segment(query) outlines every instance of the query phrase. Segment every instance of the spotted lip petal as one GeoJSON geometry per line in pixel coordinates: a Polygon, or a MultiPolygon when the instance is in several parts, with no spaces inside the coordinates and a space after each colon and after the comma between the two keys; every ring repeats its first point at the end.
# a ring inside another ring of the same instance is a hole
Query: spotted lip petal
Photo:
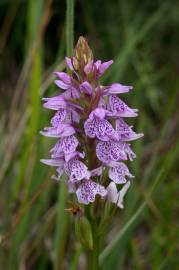
{"type": "Polygon", "coordinates": [[[122,118],[120,118],[116,120],[116,130],[122,142],[123,141],[130,141],[138,139],[144,136],[143,132],[138,134],[133,131],[131,127],[126,124],[122,118]]]}
{"type": "Polygon", "coordinates": [[[70,181],[73,182],[77,182],[82,180],[83,179],[89,179],[90,175],[90,171],[89,173],[87,166],[82,162],[76,159],[73,159],[71,160],[65,164],[65,170],[67,174],[70,178],[70,181]]]}
{"type": "Polygon", "coordinates": [[[133,176],[129,171],[127,167],[124,163],[120,162],[119,161],[118,166],[110,168],[108,174],[110,179],[112,180],[117,184],[123,184],[127,182],[126,177],[126,176],[130,178],[134,177],[133,176]]]}
{"type": "Polygon", "coordinates": [[[116,142],[112,141],[107,141],[109,142],[99,142],[96,147],[96,154],[99,160],[105,164],[109,164],[112,161],[126,160],[127,158],[126,154],[124,150],[124,145],[121,143],[116,142]]]}
{"type": "Polygon", "coordinates": [[[61,139],[61,142],[60,142],[62,150],[65,154],[67,154],[71,153],[75,151],[79,143],[75,136],[73,135],[69,135],[71,136],[67,136],[61,139]]]}
{"type": "Polygon", "coordinates": [[[52,149],[51,152],[52,157],[58,157],[63,154],[65,156],[75,152],[77,147],[79,143],[75,136],[74,135],[70,135],[70,136],[63,137],[62,139],[58,141],[52,149]]]}
{"type": "Polygon", "coordinates": [[[138,109],[132,109],[125,104],[122,100],[115,95],[110,95],[109,98],[109,105],[114,116],[121,117],[135,117],[139,114],[136,113],[138,113],[138,109]]]}
{"type": "Polygon", "coordinates": [[[104,141],[108,141],[111,139],[118,140],[118,133],[115,131],[110,122],[109,122],[105,119],[104,118],[105,114],[105,110],[101,109],[98,109],[91,113],[89,117],[85,122],[84,126],[85,132],[88,137],[93,138],[97,137],[100,140],[104,141]],[[99,118],[98,115],[99,114],[100,114],[101,111],[101,114],[99,118]]]}
{"type": "Polygon", "coordinates": [[[103,186],[96,183],[90,180],[86,180],[80,185],[76,192],[79,203],[85,204],[86,205],[90,203],[94,202],[95,198],[95,197],[98,193],[101,197],[105,197],[107,195],[107,191],[103,186]]]}
{"type": "Polygon", "coordinates": [[[66,110],[64,108],[60,108],[54,116],[52,117],[51,122],[52,126],[54,127],[58,127],[58,125],[62,123],[65,119],[67,114],[66,110]]]}

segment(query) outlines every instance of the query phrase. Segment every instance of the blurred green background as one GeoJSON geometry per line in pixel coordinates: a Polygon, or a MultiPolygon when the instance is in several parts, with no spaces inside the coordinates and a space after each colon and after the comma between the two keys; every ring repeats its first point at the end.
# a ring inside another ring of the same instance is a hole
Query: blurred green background
{"type": "MultiPolygon", "coordinates": [[[[139,108],[140,112],[138,119],[131,119],[135,129],[145,134],[145,138],[133,144],[138,157],[130,166],[135,178],[125,201],[125,210],[119,210],[109,226],[109,233],[104,247],[117,237],[122,227],[124,230],[108,257],[101,255],[102,269],[167,270],[179,270],[179,173],[178,169],[179,155],[179,94],[179,1],[123,0],[93,0],[89,1],[75,0],[75,43],[80,35],[86,36],[97,60],[115,59],[115,63],[102,79],[103,83],[119,82],[135,86],[134,90],[125,98],[131,106],[139,108]],[[150,198],[146,195],[157,180],[157,184],[150,198]]],[[[54,140],[42,137],[38,132],[48,125],[51,114],[48,110],[42,109],[41,97],[57,94],[57,89],[53,84],[53,70],[64,70],[64,58],[66,51],[65,28],[66,0],[0,0],[0,195],[0,269],[7,270],[85,269],[84,253],[74,235],[74,218],[64,212],[60,185],[50,178],[54,171],[39,162],[40,158],[48,157],[48,152],[54,140]]]]}

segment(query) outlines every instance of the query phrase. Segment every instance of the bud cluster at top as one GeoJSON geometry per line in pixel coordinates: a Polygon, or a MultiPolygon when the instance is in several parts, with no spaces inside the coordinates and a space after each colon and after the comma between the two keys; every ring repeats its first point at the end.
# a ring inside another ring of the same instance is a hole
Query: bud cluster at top
{"type": "Polygon", "coordinates": [[[56,79],[55,83],[61,90],[59,95],[49,98],[43,98],[44,102],[44,107],[56,111],[51,120],[51,126],[45,128],[41,133],[47,137],[57,137],[57,142],[50,151],[51,158],[40,160],[45,164],[56,167],[56,175],[52,178],[59,180],[64,172],[68,177],[67,183],[69,192],[75,192],[79,203],[88,204],[95,201],[96,196],[100,196],[101,200],[109,200],[122,208],[124,195],[129,187],[130,183],[128,179],[133,177],[128,168],[124,162],[128,160],[132,161],[136,156],[132,150],[129,142],[143,136],[143,134],[137,134],[132,129],[124,120],[125,118],[138,116],[138,110],[127,106],[118,95],[129,92],[133,87],[115,83],[108,86],[101,85],[98,80],[104,72],[109,68],[113,61],[103,62],[100,60],[95,61],[91,50],[85,38],[80,37],[74,51],[73,58],[66,58],[66,62],[69,73],[61,72],[55,72],[56,79]],[[123,185],[120,191],[116,184],[123,185]]]}

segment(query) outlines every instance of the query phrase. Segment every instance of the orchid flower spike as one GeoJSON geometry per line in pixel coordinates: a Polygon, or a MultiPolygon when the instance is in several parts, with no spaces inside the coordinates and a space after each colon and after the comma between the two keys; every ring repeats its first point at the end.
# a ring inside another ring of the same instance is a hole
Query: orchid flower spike
{"type": "Polygon", "coordinates": [[[80,204],[86,205],[95,201],[96,197],[105,202],[106,199],[116,204],[121,208],[123,207],[123,198],[130,185],[129,179],[133,177],[126,164],[128,160],[132,161],[136,156],[132,150],[130,142],[143,136],[142,132],[138,134],[126,122],[127,118],[138,116],[138,110],[129,107],[122,99],[122,95],[131,91],[133,86],[127,86],[120,83],[114,83],[108,86],[100,85],[99,78],[106,72],[113,62],[112,60],[104,62],[100,60],[94,60],[93,54],[85,38],[80,37],[74,50],[74,55],[70,58],[66,57],[66,63],[69,73],[61,72],[55,72],[56,79],[55,83],[59,91],[58,95],[53,97],[43,98],[45,108],[53,110],[54,114],[50,122],[50,126],[43,129],[41,134],[48,137],[53,137],[57,139],[56,143],[50,151],[50,159],[41,159],[43,163],[56,168],[56,174],[53,178],[59,181],[63,173],[67,175],[67,185],[70,193],[76,193],[77,199],[80,204]],[[123,185],[122,189],[116,187],[123,185]]]}

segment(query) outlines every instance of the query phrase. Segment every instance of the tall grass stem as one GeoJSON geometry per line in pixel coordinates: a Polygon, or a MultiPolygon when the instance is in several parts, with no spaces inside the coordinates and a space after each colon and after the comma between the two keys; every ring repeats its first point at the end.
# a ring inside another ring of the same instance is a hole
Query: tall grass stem
{"type": "Polygon", "coordinates": [[[66,53],[69,58],[72,54],[74,45],[74,7],[75,1],[73,0],[67,0],[67,4],[66,17],[66,49],[66,53]]]}

